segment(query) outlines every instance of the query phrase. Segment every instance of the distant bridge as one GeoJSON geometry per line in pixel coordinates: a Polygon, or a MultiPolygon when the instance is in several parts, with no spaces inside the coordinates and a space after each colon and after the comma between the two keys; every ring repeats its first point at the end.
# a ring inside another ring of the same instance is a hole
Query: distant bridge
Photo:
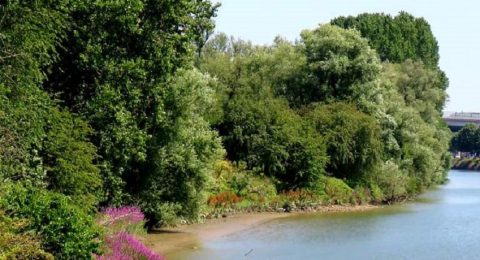
{"type": "Polygon", "coordinates": [[[478,125],[476,126],[480,126],[480,113],[476,112],[445,112],[443,116],[443,118],[451,130],[455,132],[459,130],[464,126],[469,123],[472,123],[478,125]]]}

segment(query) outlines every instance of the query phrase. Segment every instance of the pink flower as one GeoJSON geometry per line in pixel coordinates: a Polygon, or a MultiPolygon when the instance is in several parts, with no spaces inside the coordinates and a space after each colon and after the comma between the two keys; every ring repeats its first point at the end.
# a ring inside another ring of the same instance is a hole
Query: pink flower
{"type": "Polygon", "coordinates": [[[132,231],[132,227],[138,226],[142,229],[144,220],[144,215],[140,209],[140,208],[133,206],[123,206],[125,207],[113,208],[113,207],[104,209],[100,223],[106,227],[108,231],[106,236],[104,237],[105,247],[105,255],[95,255],[96,260],[135,260],[139,259],[152,260],[157,260],[164,259],[163,257],[153,252],[133,236],[126,231],[132,231]]]}
{"type": "Polygon", "coordinates": [[[114,223],[118,221],[126,222],[130,224],[136,224],[140,223],[144,221],[144,215],[140,209],[140,208],[133,206],[123,206],[125,207],[115,208],[112,207],[104,209],[102,213],[103,213],[106,218],[101,224],[105,224],[108,225],[114,223]]]}
{"type": "Polygon", "coordinates": [[[131,235],[125,232],[119,232],[106,238],[106,244],[110,250],[107,254],[100,256],[96,256],[96,260],[135,260],[139,259],[154,260],[163,260],[164,258],[152,251],[148,248],[141,242],[131,235]]]}

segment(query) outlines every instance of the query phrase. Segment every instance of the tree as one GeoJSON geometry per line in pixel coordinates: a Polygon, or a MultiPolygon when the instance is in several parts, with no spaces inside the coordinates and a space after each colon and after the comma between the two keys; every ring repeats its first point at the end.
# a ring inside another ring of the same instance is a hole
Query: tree
{"type": "MultiPolygon", "coordinates": [[[[385,64],[385,68],[382,81],[383,88],[382,93],[382,125],[384,125],[384,140],[391,140],[394,145],[386,151],[386,160],[391,162],[388,168],[398,168],[406,177],[406,189],[409,194],[414,194],[434,184],[443,182],[450,167],[450,156],[448,150],[451,134],[441,117],[441,113],[438,108],[443,106],[445,99],[445,91],[439,82],[442,76],[431,69],[427,68],[420,62],[407,61],[401,64],[385,64]]],[[[395,185],[388,184],[381,175],[379,179],[384,187],[394,187],[395,185]]]]}
{"type": "MultiPolygon", "coordinates": [[[[168,85],[175,81],[176,73],[179,69],[192,67],[195,50],[195,43],[200,50],[206,32],[211,30],[214,22],[210,19],[215,15],[218,5],[214,5],[209,1],[190,1],[136,0],[132,1],[76,1],[72,6],[70,13],[70,24],[62,41],[58,43],[59,58],[48,68],[48,80],[42,85],[52,94],[57,95],[68,109],[83,115],[94,129],[91,140],[96,145],[99,155],[98,160],[104,178],[107,203],[119,204],[131,202],[141,199],[137,195],[142,186],[136,184],[145,182],[152,170],[156,168],[159,153],[177,141],[166,133],[191,131],[192,125],[176,124],[177,130],[165,126],[166,117],[171,116],[190,122],[196,115],[188,115],[175,106],[176,96],[168,96],[165,90],[170,89],[168,85]]],[[[190,96],[196,90],[181,87],[184,96],[190,96]]],[[[201,123],[198,127],[202,131],[205,125],[201,123]]]]}
{"type": "Polygon", "coordinates": [[[377,78],[380,72],[381,66],[376,53],[369,45],[367,40],[362,38],[358,32],[354,30],[345,30],[335,26],[327,25],[323,25],[317,29],[310,31],[303,31],[301,35],[308,68],[307,72],[311,81],[305,86],[300,86],[299,90],[293,89],[292,95],[300,96],[303,104],[314,102],[332,100],[357,100],[368,88],[368,84],[377,78]]]}
{"type": "Polygon", "coordinates": [[[280,181],[279,190],[299,188],[315,188],[320,177],[324,175],[324,169],[326,161],[325,148],[322,138],[318,135],[296,114],[290,109],[285,101],[278,99],[256,99],[251,96],[236,95],[229,103],[225,112],[225,119],[219,127],[220,132],[223,136],[225,148],[227,149],[228,158],[236,162],[245,161],[248,169],[257,170],[280,181]]]}
{"type": "Polygon", "coordinates": [[[430,26],[426,20],[422,18],[417,18],[405,12],[401,12],[395,17],[381,13],[370,14],[366,13],[357,16],[339,17],[332,20],[331,24],[346,28],[359,30],[361,35],[369,40],[370,45],[377,51],[382,61],[389,61],[395,63],[401,63],[409,59],[416,61],[421,61],[428,67],[434,69],[438,67],[439,55],[438,51],[439,49],[437,41],[432,32],[430,26]]]}
{"type": "Polygon", "coordinates": [[[385,75],[391,80],[398,89],[399,94],[401,95],[407,106],[414,106],[420,113],[424,120],[430,120],[438,117],[442,111],[446,100],[447,95],[445,91],[443,75],[437,70],[429,69],[421,62],[415,62],[411,60],[408,60],[399,64],[385,64],[386,71],[385,75]]]}
{"type": "Polygon", "coordinates": [[[327,152],[330,159],[327,165],[327,171],[337,178],[346,179],[353,181],[360,181],[365,180],[367,175],[378,169],[383,158],[383,146],[380,141],[381,129],[374,118],[357,110],[354,105],[346,103],[333,103],[324,105],[314,105],[306,112],[305,117],[314,125],[316,130],[325,140],[327,147],[327,152]]]}
{"type": "Polygon", "coordinates": [[[452,140],[451,145],[453,149],[457,151],[468,152],[480,152],[480,131],[478,126],[474,124],[466,124],[460,131],[455,134],[452,140]]]}
{"type": "Polygon", "coordinates": [[[213,79],[195,70],[179,70],[174,78],[159,90],[156,98],[158,105],[162,110],[157,116],[157,131],[153,138],[153,142],[149,152],[150,168],[145,170],[141,175],[131,175],[128,183],[139,183],[138,187],[131,184],[129,186],[133,193],[141,194],[134,197],[150,217],[150,221],[153,225],[157,221],[166,221],[166,215],[172,215],[192,219],[196,219],[202,205],[205,201],[204,190],[215,163],[223,158],[224,153],[218,133],[212,130],[208,121],[216,111],[217,102],[215,92],[212,84],[216,83],[213,79]]]}
{"type": "Polygon", "coordinates": [[[58,102],[42,89],[42,83],[46,81],[45,69],[58,59],[57,44],[63,39],[65,31],[69,24],[69,1],[37,1],[30,3],[23,1],[6,1],[0,8],[0,82],[0,211],[5,213],[0,222],[10,219],[14,220],[15,229],[23,224],[19,220],[25,221],[24,226],[14,231],[19,239],[32,237],[32,231],[39,236],[38,241],[16,241],[20,251],[6,258],[51,258],[50,252],[61,258],[89,258],[98,248],[98,232],[90,215],[101,198],[101,181],[98,167],[94,162],[97,157],[95,147],[88,140],[91,130],[85,121],[66,110],[59,108],[58,102]]]}
{"type": "MultiPolygon", "coordinates": [[[[324,169],[327,159],[325,153],[325,146],[321,137],[315,133],[314,129],[301,118],[289,105],[283,97],[277,97],[271,86],[275,81],[275,76],[287,71],[289,67],[275,68],[280,62],[275,58],[287,59],[274,48],[255,46],[248,42],[227,37],[220,33],[206,44],[204,55],[199,64],[200,68],[219,79],[220,85],[217,92],[223,101],[223,119],[216,126],[221,136],[229,159],[238,163],[245,163],[247,168],[254,172],[272,177],[277,180],[277,186],[279,190],[302,188],[316,189],[320,179],[325,173],[324,169]]],[[[284,44],[277,40],[283,51],[290,52],[288,42],[284,44]]]]}
{"type": "Polygon", "coordinates": [[[65,194],[82,201],[89,209],[98,202],[101,183],[98,167],[93,163],[96,158],[96,148],[88,141],[88,136],[91,132],[89,127],[85,122],[68,112],[59,108],[57,102],[51,99],[47,93],[42,90],[41,85],[46,80],[44,68],[54,63],[58,58],[56,46],[61,40],[68,25],[68,5],[66,1],[57,1],[45,3],[37,2],[30,4],[11,1],[0,7],[0,13],[3,18],[0,34],[2,38],[1,45],[2,52],[0,59],[0,142],[3,146],[0,150],[0,178],[2,182],[24,182],[39,187],[45,187],[65,194]]]}

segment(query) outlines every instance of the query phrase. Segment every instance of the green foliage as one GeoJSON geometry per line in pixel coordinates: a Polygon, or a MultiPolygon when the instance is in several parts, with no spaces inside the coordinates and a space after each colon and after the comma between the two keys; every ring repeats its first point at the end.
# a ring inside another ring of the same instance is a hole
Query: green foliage
{"type": "Polygon", "coordinates": [[[371,197],[371,201],[375,203],[380,203],[384,201],[384,196],[382,192],[382,191],[379,186],[373,183],[371,183],[369,188],[371,197]]]}
{"type": "Polygon", "coordinates": [[[429,68],[437,68],[439,59],[438,44],[427,21],[422,18],[417,18],[405,12],[400,12],[397,16],[393,17],[389,15],[381,13],[368,14],[368,13],[357,15],[359,16],[338,17],[332,20],[331,24],[339,26],[343,28],[349,28],[358,30],[362,36],[368,39],[371,46],[376,49],[383,61],[388,61],[396,63],[401,63],[409,59],[423,61],[429,68]]]}
{"type": "Polygon", "coordinates": [[[377,201],[391,201],[403,198],[407,196],[407,188],[408,178],[395,163],[391,161],[384,162],[384,164],[380,170],[382,172],[373,176],[373,183],[371,187],[372,193],[372,197],[377,201]]]}
{"type": "Polygon", "coordinates": [[[2,52],[0,60],[0,145],[0,181],[5,182],[18,181],[27,182],[38,187],[46,187],[73,197],[88,207],[95,205],[99,198],[101,184],[98,169],[94,162],[97,151],[87,138],[91,131],[85,122],[66,111],[60,110],[55,102],[42,90],[40,85],[45,79],[45,67],[51,65],[57,58],[56,46],[61,39],[68,22],[68,8],[66,2],[62,1],[28,4],[9,0],[0,10],[3,19],[0,33],[2,37],[2,52]]]}
{"type": "MultiPolygon", "coordinates": [[[[160,112],[157,116],[157,132],[153,138],[155,142],[151,149],[152,167],[140,181],[141,194],[138,198],[146,213],[151,215],[152,220],[161,220],[157,213],[164,203],[178,206],[177,215],[191,219],[197,219],[200,207],[205,200],[204,190],[214,163],[223,157],[224,151],[221,146],[221,142],[216,132],[211,130],[206,119],[211,113],[211,109],[216,102],[213,90],[209,84],[212,79],[203,75],[197,71],[182,71],[178,72],[176,78],[161,89],[157,98],[159,105],[160,112]]],[[[171,209],[172,205],[164,207],[171,209]]]]}
{"type": "Polygon", "coordinates": [[[245,161],[248,169],[261,171],[268,176],[273,177],[280,181],[279,189],[290,189],[306,187],[314,187],[317,181],[324,173],[324,166],[326,162],[325,147],[320,136],[296,114],[290,110],[284,101],[277,99],[255,100],[251,97],[235,96],[229,103],[226,109],[223,123],[219,126],[220,132],[224,137],[224,144],[229,158],[234,161],[245,161]]]}
{"type": "Polygon", "coordinates": [[[218,120],[214,111],[217,107],[212,92],[212,80],[196,72],[176,71],[183,67],[190,67],[196,43],[200,52],[205,35],[209,33],[213,25],[211,18],[215,13],[218,6],[206,1],[178,1],[174,3],[160,0],[150,1],[137,0],[133,1],[97,1],[92,4],[81,0],[72,11],[72,20],[62,44],[65,48],[59,50],[59,58],[50,71],[48,81],[43,84],[50,93],[57,93],[69,108],[84,115],[93,128],[92,139],[97,147],[106,190],[107,202],[117,204],[133,201],[138,202],[153,221],[160,220],[162,213],[174,214],[196,218],[207,173],[213,161],[221,155],[220,143],[214,132],[209,129],[208,122],[218,120]]]}
{"type": "Polygon", "coordinates": [[[61,258],[90,258],[92,253],[96,253],[99,246],[97,239],[99,235],[99,230],[94,221],[93,217],[88,215],[84,210],[74,205],[70,199],[62,194],[46,191],[42,189],[21,187],[21,185],[3,185],[1,195],[0,206],[11,218],[23,218],[28,221],[24,230],[34,230],[42,239],[42,248],[46,251],[51,253],[61,258]]]}
{"type": "Polygon", "coordinates": [[[375,51],[368,45],[368,41],[362,38],[358,32],[354,30],[345,30],[335,26],[328,25],[324,25],[312,31],[303,31],[301,35],[307,64],[307,69],[306,73],[312,78],[307,86],[291,86],[293,93],[288,95],[299,96],[303,104],[307,104],[313,102],[330,100],[334,99],[339,100],[355,100],[364,95],[368,88],[368,83],[376,79],[379,74],[381,67],[379,60],[375,51]]]}
{"type": "Polygon", "coordinates": [[[328,154],[330,159],[327,165],[327,169],[334,177],[356,181],[365,180],[365,175],[377,169],[381,163],[383,146],[380,140],[381,132],[381,128],[373,117],[367,115],[357,110],[354,105],[343,103],[334,103],[326,105],[316,105],[310,108],[305,117],[315,126],[316,130],[326,141],[328,154]]]}
{"type": "Polygon", "coordinates": [[[452,140],[451,145],[451,149],[455,151],[470,152],[476,153],[480,152],[480,129],[477,125],[473,124],[467,124],[455,134],[452,140]]]}
{"type": "Polygon", "coordinates": [[[322,140],[308,124],[290,108],[287,102],[282,98],[276,97],[272,88],[273,80],[270,72],[274,71],[272,64],[275,60],[268,48],[254,47],[249,43],[233,39],[228,40],[225,36],[220,34],[206,45],[204,55],[201,59],[200,68],[219,79],[220,85],[217,89],[217,93],[223,102],[223,119],[216,127],[223,138],[223,143],[227,152],[227,157],[234,162],[245,162],[247,169],[263,173],[278,180],[278,189],[313,188],[318,180],[323,174],[326,161],[325,148],[322,140]]]}
{"type": "MultiPolygon", "coordinates": [[[[323,139],[330,160],[322,169],[343,180],[357,188],[352,199],[358,202],[371,199],[377,202],[398,199],[418,192],[434,184],[443,182],[450,164],[447,151],[450,134],[440,117],[446,98],[445,88],[448,84],[445,74],[430,63],[418,54],[408,55],[413,61],[404,58],[400,64],[385,63],[381,64],[375,50],[378,46],[361,37],[360,33],[352,29],[348,30],[326,24],[314,30],[302,32],[302,41],[294,44],[277,37],[272,46],[258,46],[220,34],[205,45],[205,51],[199,62],[199,68],[218,78],[224,89],[217,89],[218,96],[223,100],[223,121],[218,125],[229,159],[246,163],[247,168],[275,177],[285,183],[294,183],[292,179],[280,179],[278,175],[283,169],[269,163],[276,162],[280,165],[289,165],[281,158],[287,158],[288,150],[286,146],[296,136],[293,125],[302,125],[302,131],[311,132],[312,124],[316,133],[302,134],[303,138],[310,135],[315,140],[323,139]],[[283,97],[289,102],[288,106],[283,103],[283,97]]],[[[397,46],[385,45],[382,50],[377,49],[383,56],[386,48],[397,48],[397,46]]],[[[421,42],[421,34],[411,36],[421,42]]],[[[308,158],[308,154],[301,154],[296,158],[308,158]]],[[[293,185],[278,188],[295,189],[293,185]]],[[[380,19],[371,21],[380,23],[380,19]]]]}
{"type": "Polygon", "coordinates": [[[89,207],[96,205],[101,195],[101,182],[98,169],[94,162],[96,155],[96,148],[86,139],[91,131],[87,124],[66,111],[60,111],[46,95],[38,90],[32,92],[38,94],[37,99],[31,97],[32,93],[26,93],[12,96],[12,91],[5,89],[0,89],[0,97],[3,101],[0,105],[0,127],[2,148],[0,148],[0,179],[4,182],[20,181],[29,183],[39,187],[45,187],[68,195],[89,207]]]}
{"type": "Polygon", "coordinates": [[[329,203],[338,204],[347,204],[351,202],[352,197],[353,193],[353,189],[348,186],[345,182],[339,179],[331,177],[325,177],[324,181],[323,179],[324,185],[324,191],[325,193],[328,197],[329,203]]]}
{"type": "Polygon", "coordinates": [[[109,205],[134,203],[141,206],[151,223],[173,223],[179,218],[197,220],[205,208],[208,196],[212,205],[246,206],[269,201],[290,204],[313,202],[325,194],[332,204],[363,203],[369,200],[388,201],[405,197],[444,180],[450,161],[447,152],[450,134],[441,118],[448,78],[438,68],[438,47],[427,22],[404,13],[394,18],[379,14],[337,19],[331,22],[347,29],[327,24],[301,34],[301,41],[292,43],[277,37],[272,46],[259,46],[221,34],[206,42],[213,29],[213,19],[219,5],[206,0],[192,1],[141,0],[121,1],[54,0],[50,1],[6,1],[0,7],[0,182],[6,184],[0,199],[0,228],[7,236],[0,235],[0,245],[5,241],[25,241],[25,249],[17,248],[7,253],[43,254],[49,251],[60,258],[88,258],[98,250],[98,231],[91,216],[100,202],[109,205]],[[225,154],[237,167],[228,164],[219,171],[214,164],[224,159],[225,154]],[[19,223],[25,220],[25,226],[9,228],[1,223],[19,223]],[[380,59],[398,63],[380,64],[380,59]]]}
{"type": "Polygon", "coordinates": [[[413,62],[412,60],[408,60],[399,64],[385,64],[385,74],[396,87],[398,92],[401,96],[406,106],[414,107],[420,114],[424,120],[432,124],[442,111],[446,100],[447,95],[444,88],[446,88],[443,75],[441,71],[427,68],[422,62],[413,62]]]}
{"type": "MultiPolygon", "coordinates": [[[[383,104],[384,118],[390,118],[390,123],[384,132],[384,139],[390,140],[393,138],[398,146],[398,150],[386,150],[386,158],[396,165],[407,177],[399,178],[398,183],[405,183],[408,194],[414,194],[434,184],[444,182],[448,170],[450,166],[450,161],[446,155],[450,140],[450,132],[441,117],[441,110],[443,106],[445,94],[443,87],[440,83],[442,76],[431,69],[426,68],[423,64],[407,61],[401,64],[386,64],[383,83],[386,87],[383,96],[383,104]],[[408,181],[401,181],[406,178],[408,181]]],[[[390,193],[383,191],[386,195],[390,193]]]]}
{"type": "Polygon", "coordinates": [[[9,217],[2,211],[0,211],[0,259],[30,259],[47,260],[53,259],[53,256],[41,249],[41,243],[39,238],[34,233],[23,230],[29,221],[22,219],[13,219],[9,217]]]}
{"type": "Polygon", "coordinates": [[[213,195],[219,194],[223,192],[231,192],[243,200],[259,203],[264,203],[274,198],[277,194],[274,183],[267,176],[259,176],[253,172],[251,172],[241,168],[233,166],[229,161],[219,161],[215,166],[214,175],[209,188],[209,192],[213,195]]]}
{"type": "Polygon", "coordinates": [[[77,201],[79,205],[90,206],[96,206],[103,194],[101,190],[102,186],[98,167],[92,163],[96,156],[96,148],[88,141],[87,136],[91,134],[91,130],[85,122],[64,111],[53,110],[48,121],[49,127],[42,152],[40,153],[44,159],[44,163],[46,172],[46,180],[49,189],[71,196],[77,201]]]}
{"type": "Polygon", "coordinates": [[[0,7],[0,14],[3,18],[1,22],[0,33],[2,39],[0,45],[0,142],[2,146],[0,150],[0,180],[25,180],[37,185],[44,185],[43,181],[45,176],[39,151],[46,134],[45,129],[50,110],[54,105],[46,94],[38,88],[44,78],[42,67],[52,63],[55,56],[55,43],[60,37],[60,33],[66,23],[66,18],[63,12],[49,4],[37,2],[33,4],[16,1],[8,1],[0,7]]]}

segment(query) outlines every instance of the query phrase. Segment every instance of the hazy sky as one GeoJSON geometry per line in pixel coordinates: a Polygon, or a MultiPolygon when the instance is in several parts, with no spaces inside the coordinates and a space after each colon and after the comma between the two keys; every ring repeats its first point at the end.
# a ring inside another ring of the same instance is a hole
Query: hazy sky
{"type": "Polygon", "coordinates": [[[291,40],[297,39],[301,30],[314,28],[321,23],[326,23],[336,16],[345,15],[354,15],[366,12],[382,12],[396,15],[400,11],[406,11],[416,16],[424,17],[430,24],[440,46],[440,66],[447,74],[450,80],[450,86],[448,90],[449,98],[445,111],[471,111],[480,112],[480,83],[478,79],[480,75],[480,19],[480,2],[473,0],[361,0],[219,0],[222,4],[216,19],[216,31],[221,32],[260,44],[271,43],[275,36],[279,35],[291,40]]]}

